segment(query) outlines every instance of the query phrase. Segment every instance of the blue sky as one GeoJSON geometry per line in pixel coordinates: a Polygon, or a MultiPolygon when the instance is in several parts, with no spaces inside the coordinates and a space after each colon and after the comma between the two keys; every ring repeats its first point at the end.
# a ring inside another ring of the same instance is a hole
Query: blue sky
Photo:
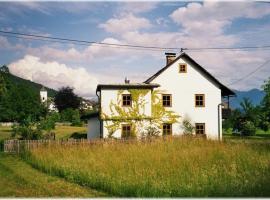
{"type": "MultiPolygon", "coordinates": [[[[0,2],[0,30],[48,36],[121,44],[129,44],[151,46],[199,48],[197,47],[229,47],[270,45],[270,3],[248,2],[220,2],[209,1],[205,2],[0,2]]],[[[135,50],[119,48],[108,48],[93,45],[81,46],[70,44],[53,43],[13,38],[0,34],[0,63],[9,65],[11,72],[17,75],[56,89],[62,86],[68,85],[75,88],[75,92],[84,97],[93,97],[97,83],[123,82],[126,76],[133,82],[143,81],[165,65],[164,51],[155,51],[135,50]]],[[[223,83],[234,89],[245,90],[260,87],[264,80],[270,76],[270,65],[266,66],[249,78],[234,85],[230,85],[230,83],[244,76],[269,59],[269,50],[260,49],[251,51],[185,51],[193,58],[223,83]]]]}

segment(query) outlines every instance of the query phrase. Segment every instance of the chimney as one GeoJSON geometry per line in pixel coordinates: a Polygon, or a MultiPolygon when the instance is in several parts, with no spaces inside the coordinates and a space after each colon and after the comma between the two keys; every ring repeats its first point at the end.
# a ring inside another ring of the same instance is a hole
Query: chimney
{"type": "Polygon", "coordinates": [[[171,62],[175,60],[176,57],[176,53],[165,53],[166,57],[166,65],[170,64],[171,62]]]}
{"type": "Polygon", "coordinates": [[[130,83],[130,79],[129,81],[127,77],[125,77],[125,84],[129,84],[130,83]]]}

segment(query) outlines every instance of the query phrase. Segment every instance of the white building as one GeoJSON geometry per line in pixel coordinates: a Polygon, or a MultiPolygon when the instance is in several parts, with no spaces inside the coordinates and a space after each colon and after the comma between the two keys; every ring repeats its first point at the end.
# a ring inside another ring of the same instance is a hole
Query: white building
{"type": "Polygon", "coordinates": [[[89,119],[88,138],[98,138],[115,137],[117,138],[129,136],[135,136],[139,137],[153,129],[148,127],[155,127],[154,130],[158,130],[159,135],[179,135],[184,133],[186,129],[183,126],[183,121],[189,121],[194,128],[193,134],[204,134],[207,138],[214,139],[222,139],[222,113],[221,109],[222,97],[235,96],[234,92],[222,84],[184,52],[177,57],[173,53],[166,54],[167,62],[166,66],[153,75],[143,83],[134,84],[127,81],[123,84],[101,84],[97,86],[97,94],[99,99],[100,107],[99,115],[96,115],[89,119]]]}
{"type": "Polygon", "coordinates": [[[43,104],[46,104],[47,108],[48,106],[49,111],[53,111],[58,112],[58,111],[53,101],[53,99],[49,98],[48,100],[48,95],[47,91],[43,85],[42,88],[40,90],[40,99],[43,104]]]}

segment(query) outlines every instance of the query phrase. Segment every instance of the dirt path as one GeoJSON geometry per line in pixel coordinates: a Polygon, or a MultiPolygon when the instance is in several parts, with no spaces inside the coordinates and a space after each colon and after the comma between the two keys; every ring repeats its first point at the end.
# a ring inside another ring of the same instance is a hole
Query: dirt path
{"type": "Polygon", "coordinates": [[[76,184],[71,183],[64,180],[56,177],[50,176],[37,170],[32,168],[31,166],[27,164],[15,155],[8,155],[0,152],[0,197],[100,197],[105,196],[105,194],[89,188],[80,186],[76,184]]]}

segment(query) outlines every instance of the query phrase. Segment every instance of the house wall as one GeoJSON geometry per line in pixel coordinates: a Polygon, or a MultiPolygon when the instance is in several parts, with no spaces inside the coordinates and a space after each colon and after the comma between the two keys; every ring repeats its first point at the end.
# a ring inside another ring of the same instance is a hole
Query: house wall
{"type": "MultiPolygon", "coordinates": [[[[114,114],[112,113],[111,106],[110,108],[111,103],[118,104],[116,105],[122,106],[122,97],[123,96],[119,95],[119,90],[115,89],[103,89],[105,90],[101,90],[101,113],[104,114],[108,115],[109,117],[113,117],[117,116],[117,111],[116,113],[114,108],[113,110],[114,114]]],[[[141,101],[141,100],[145,102],[143,106],[140,106],[139,111],[139,113],[149,117],[151,116],[151,90],[149,89],[147,89],[147,93],[142,99],[138,100],[141,101]]],[[[124,90],[122,94],[129,94],[129,92],[128,90],[124,90]]],[[[123,107],[124,110],[129,111],[129,108],[127,107],[123,107]]]]}
{"type": "Polygon", "coordinates": [[[88,128],[87,139],[93,139],[100,138],[100,122],[98,117],[92,117],[94,118],[90,118],[88,121],[88,128]]]}
{"type": "MultiPolygon", "coordinates": [[[[173,64],[154,79],[151,83],[156,83],[162,86],[154,90],[159,90],[159,93],[168,94],[172,94],[172,107],[165,109],[172,110],[181,116],[180,122],[173,124],[173,134],[180,134],[184,131],[181,127],[181,123],[184,118],[188,118],[194,123],[205,123],[205,126],[207,137],[213,139],[218,139],[218,104],[221,103],[221,90],[205,76],[202,74],[183,59],[179,59],[178,61],[173,64]],[[195,94],[205,94],[205,107],[195,107],[195,94]],[[179,73],[179,63],[187,63],[187,73],[179,73]]],[[[220,122],[221,125],[221,119],[220,122]]]]}

